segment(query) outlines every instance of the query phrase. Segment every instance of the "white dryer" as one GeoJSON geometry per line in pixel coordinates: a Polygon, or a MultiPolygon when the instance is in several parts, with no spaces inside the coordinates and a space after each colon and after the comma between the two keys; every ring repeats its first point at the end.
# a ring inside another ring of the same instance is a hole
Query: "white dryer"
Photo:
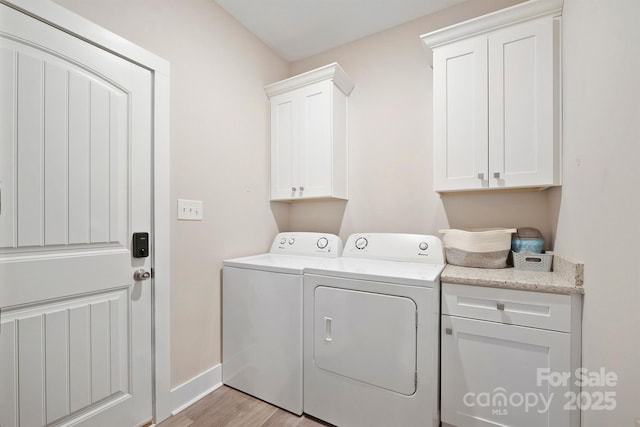
{"type": "Polygon", "coordinates": [[[302,312],[303,269],[308,266],[318,266],[329,259],[338,257],[342,251],[342,240],[333,234],[309,233],[281,233],[276,236],[269,253],[223,261],[222,315],[223,319],[222,376],[223,383],[299,415],[303,409],[302,383],[303,379],[302,350],[303,317],[302,312]]]}
{"type": "Polygon", "coordinates": [[[342,257],[322,266],[311,266],[305,270],[304,283],[304,412],[333,424],[347,427],[438,426],[438,380],[440,275],[444,267],[444,256],[441,242],[437,237],[424,235],[371,233],[351,235],[347,241],[342,257]]]}

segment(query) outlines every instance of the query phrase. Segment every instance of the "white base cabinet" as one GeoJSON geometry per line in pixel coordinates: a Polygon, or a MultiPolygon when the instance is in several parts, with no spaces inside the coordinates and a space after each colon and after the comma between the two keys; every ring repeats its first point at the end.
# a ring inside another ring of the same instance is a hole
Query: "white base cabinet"
{"type": "Polygon", "coordinates": [[[265,88],[271,102],[271,201],[291,201],[308,199],[329,198],[348,199],[347,174],[348,161],[347,144],[347,98],[354,86],[337,63],[334,63],[270,85],[265,88]]]}
{"type": "Polygon", "coordinates": [[[569,410],[572,395],[579,393],[574,373],[580,366],[580,331],[581,295],[563,295],[459,285],[444,283],[442,299],[441,346],[441,419],[444,426],[467,427],[507,426],[520,427],[578,427],[580,423],[579,409],[569,410]],[[570,375],[567,380],[559,384],[548,377],[555,374],[570,375]]]}
{"type": "Polygon", "coordinates": [[[433,50],[434,128],[434,190],[439,192],[539,187],[561,185],[561,115],[560,28],[561,0],[533,0],[494,13],[422,36],[423,42],[433,50]]]}

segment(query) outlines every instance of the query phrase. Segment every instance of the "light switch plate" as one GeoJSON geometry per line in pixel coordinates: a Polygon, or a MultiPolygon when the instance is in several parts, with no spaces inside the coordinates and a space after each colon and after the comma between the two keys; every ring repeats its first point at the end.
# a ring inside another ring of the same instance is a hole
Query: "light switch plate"
{"type": "Polygon", "coordinates": [[[177,219],[179,220],[202,221],[203,217],[203,201],[193,200],[178,199],[178,208],[177,219]]]}

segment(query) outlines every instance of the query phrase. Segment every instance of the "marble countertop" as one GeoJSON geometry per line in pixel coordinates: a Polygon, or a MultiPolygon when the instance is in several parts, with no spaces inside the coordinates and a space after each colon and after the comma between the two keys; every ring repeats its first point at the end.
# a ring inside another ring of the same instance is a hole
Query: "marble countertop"
{"type": "Polygon", "coordinates": [[[473,268],[447,265],[441,276],[441,283],[447,283],[511,289],[563,294],[583,294],[584,265],[555,254],[553,262],[553,272],[538,272],[519,270],[513,268],[493,269],[473,268]]]}

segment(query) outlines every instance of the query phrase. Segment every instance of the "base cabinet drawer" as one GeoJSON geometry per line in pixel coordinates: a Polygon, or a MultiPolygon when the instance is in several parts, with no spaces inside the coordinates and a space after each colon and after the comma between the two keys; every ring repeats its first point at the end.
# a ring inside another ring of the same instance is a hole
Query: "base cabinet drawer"
{"type": "Polygon", "coordinates": [[[565,295],[507,289],[452,284],[448,284],[443,288],[442,313],[457,316],[498,322],[508,324],[560,331],[569,332],[571,327],[571,313],[572,295],[565,295]]]}

